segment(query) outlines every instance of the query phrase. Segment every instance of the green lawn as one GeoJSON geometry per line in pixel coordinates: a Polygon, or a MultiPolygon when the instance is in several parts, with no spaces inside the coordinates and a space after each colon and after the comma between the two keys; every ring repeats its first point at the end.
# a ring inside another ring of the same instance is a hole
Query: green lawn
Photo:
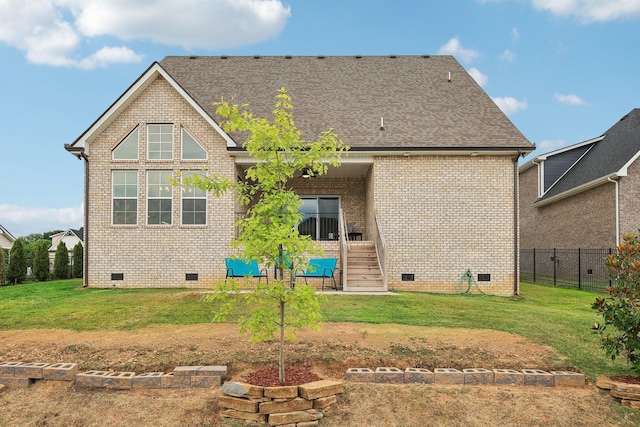
{"type": "MultiPolygon", "coordinates": [[[[611,375],[629,372],[628,366],[621,361],[611,362],[599,347],[599,337],[590,327],[599,320],[591,306],[597,294],[581,291],[523,283],[521,287],[522,298],[510,298],[487,296],[444,295],[420,293],[400,293],[391,296],[329,295],[322,303],[325,322],[340,322],[394,323],[411,325],[500,330],[524,336],[538,343],[549,345],[568,358],[576,367],[592,378],[599,374],[611,375]]],[[[139,328],[154,324],[188,324],[210,322],[215,305],[203,302],[203,294],[199,291],[180,289],[80,289],[80,280],[70,280],[0,287],[0,329],[55,328],[78,330],[125,330],[139,328]]]]}

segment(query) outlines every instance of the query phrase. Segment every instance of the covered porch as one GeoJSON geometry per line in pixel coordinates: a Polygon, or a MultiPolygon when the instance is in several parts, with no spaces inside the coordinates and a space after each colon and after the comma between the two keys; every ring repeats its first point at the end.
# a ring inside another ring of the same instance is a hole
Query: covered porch
{"type": "MultiPolygon", "coordinates": [[[[372,206],[373,197],[369,195],[370,175],[373,169],[373,157],[352,156],[351,152],[349,157],[344,158],[340,167],[329,167],[327,175],[317,176],[301,174],[290,181],[291,188],[302,198],[301,212],[304,217],[299,226],[299,232],[319,242],[324,252],[324,257],[338,257],[338,267],[334,276],[340,290],[346,292],[380,292],[387,291],[385,274],[386,258],[385,242],[372,206]]],[[[239,177],[244,175],[244,171],[256,161],[241,154],[235,157],[239,177]]]]}

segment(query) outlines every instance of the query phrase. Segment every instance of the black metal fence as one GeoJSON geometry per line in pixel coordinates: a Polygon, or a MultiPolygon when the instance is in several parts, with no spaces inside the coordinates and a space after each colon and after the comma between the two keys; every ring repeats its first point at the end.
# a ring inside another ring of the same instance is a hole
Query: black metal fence
{"type": "Polygon", "coordinates": [[[613,253],[613,249],[535,249],[520,249],[520,280],[536,283],[567,287],[596,292],[604,292],[606,287],[611,285],[611,279],[604,262],[607,255],[613,253]]]}

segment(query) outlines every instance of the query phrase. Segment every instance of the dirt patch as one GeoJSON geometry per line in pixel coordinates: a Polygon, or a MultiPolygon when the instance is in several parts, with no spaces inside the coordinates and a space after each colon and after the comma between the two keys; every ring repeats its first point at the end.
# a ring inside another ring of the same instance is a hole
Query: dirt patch
{"type": "MultiPolygon", "coordinates": [[[[634,412],[624,412],[610,396],[601,393],[593,386],[575,390],[571,389],[533,387],[348,384],[346,392],[322,422],[321,426],[423,426],[428,419],[430,425],[636,425],[639,420],[634,412]]],[[[498,331],[341,323],[327,323],[319,332],[307,331],[299,333],[296,341],[287,344],[286,355],[289,369],[306,367],[322,378],[341,379],[349,367],[414,367],[543,369],[552,370],[576,369],[551,348],[536,344],[520,336],[498,331]]],[[[247,336],[239,336],[237,326],[228,324],[204,324],[184,326],[164,325],[133,331],[83,332],[51,330],[0,331],[0,360],[30,362],[77,362],[81,371],[93,369],[138,372],[171,371],[176,365],[227,365],[230,379],[239,380],[256,371],[277,366],[277,342],[249,344],[247,336]]],[[[217,399],[220,390],[140,390],[118,391],[76,389],[68,383],[40,382],[28,389],[6,390],[1,394],[0,426],[76,426],[96,425],[213,426],[224,425],[218,416],[217,399]]]]}

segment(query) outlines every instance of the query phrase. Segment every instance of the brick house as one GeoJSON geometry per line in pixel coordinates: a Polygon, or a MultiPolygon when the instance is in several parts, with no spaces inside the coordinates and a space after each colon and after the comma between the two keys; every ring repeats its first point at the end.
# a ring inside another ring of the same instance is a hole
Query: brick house
{"type": "Polygon", "coordinates": [[[293,100],[295,124],[306,138],[315,138],[320,131],[332,128],[351,149],[339,168],[331,168],[327,176],[295,179],[290,183],[304,201],[300,231],[320,241],[328,256],[339,257],[339,278],[343,291],[388,289],[453,293],[467,269],[488,294],[511,295],[518,292],[518,159],[534,148],[452,56],[330,57],[167,57],[151,66],[81,136],[64,148],[85,162],[85,285],[96,287],[206,287],[225,277],[224,258],[231,254],[235,218],[240,214],[232,193],[217,197],[189,188],[173,188],[166,182],[173,170],[206,170],[240,180],[253,161],[242,149],[242,140],[221,131],[213,103],[222,99],[247,104],[254,115],[270,118],[278,88],[285,87],[293,100]]]}
{"type": "Polygon", "coordinates": [[[633,109],[603,134],[592,139],[533,158],[519,168],[520,192],[520,231],[522,248],[583,248],[588,249],[611,248],[618,244],[621,233],[637,232],[640,225],[640,143],[640,109],[633,109]]]}

